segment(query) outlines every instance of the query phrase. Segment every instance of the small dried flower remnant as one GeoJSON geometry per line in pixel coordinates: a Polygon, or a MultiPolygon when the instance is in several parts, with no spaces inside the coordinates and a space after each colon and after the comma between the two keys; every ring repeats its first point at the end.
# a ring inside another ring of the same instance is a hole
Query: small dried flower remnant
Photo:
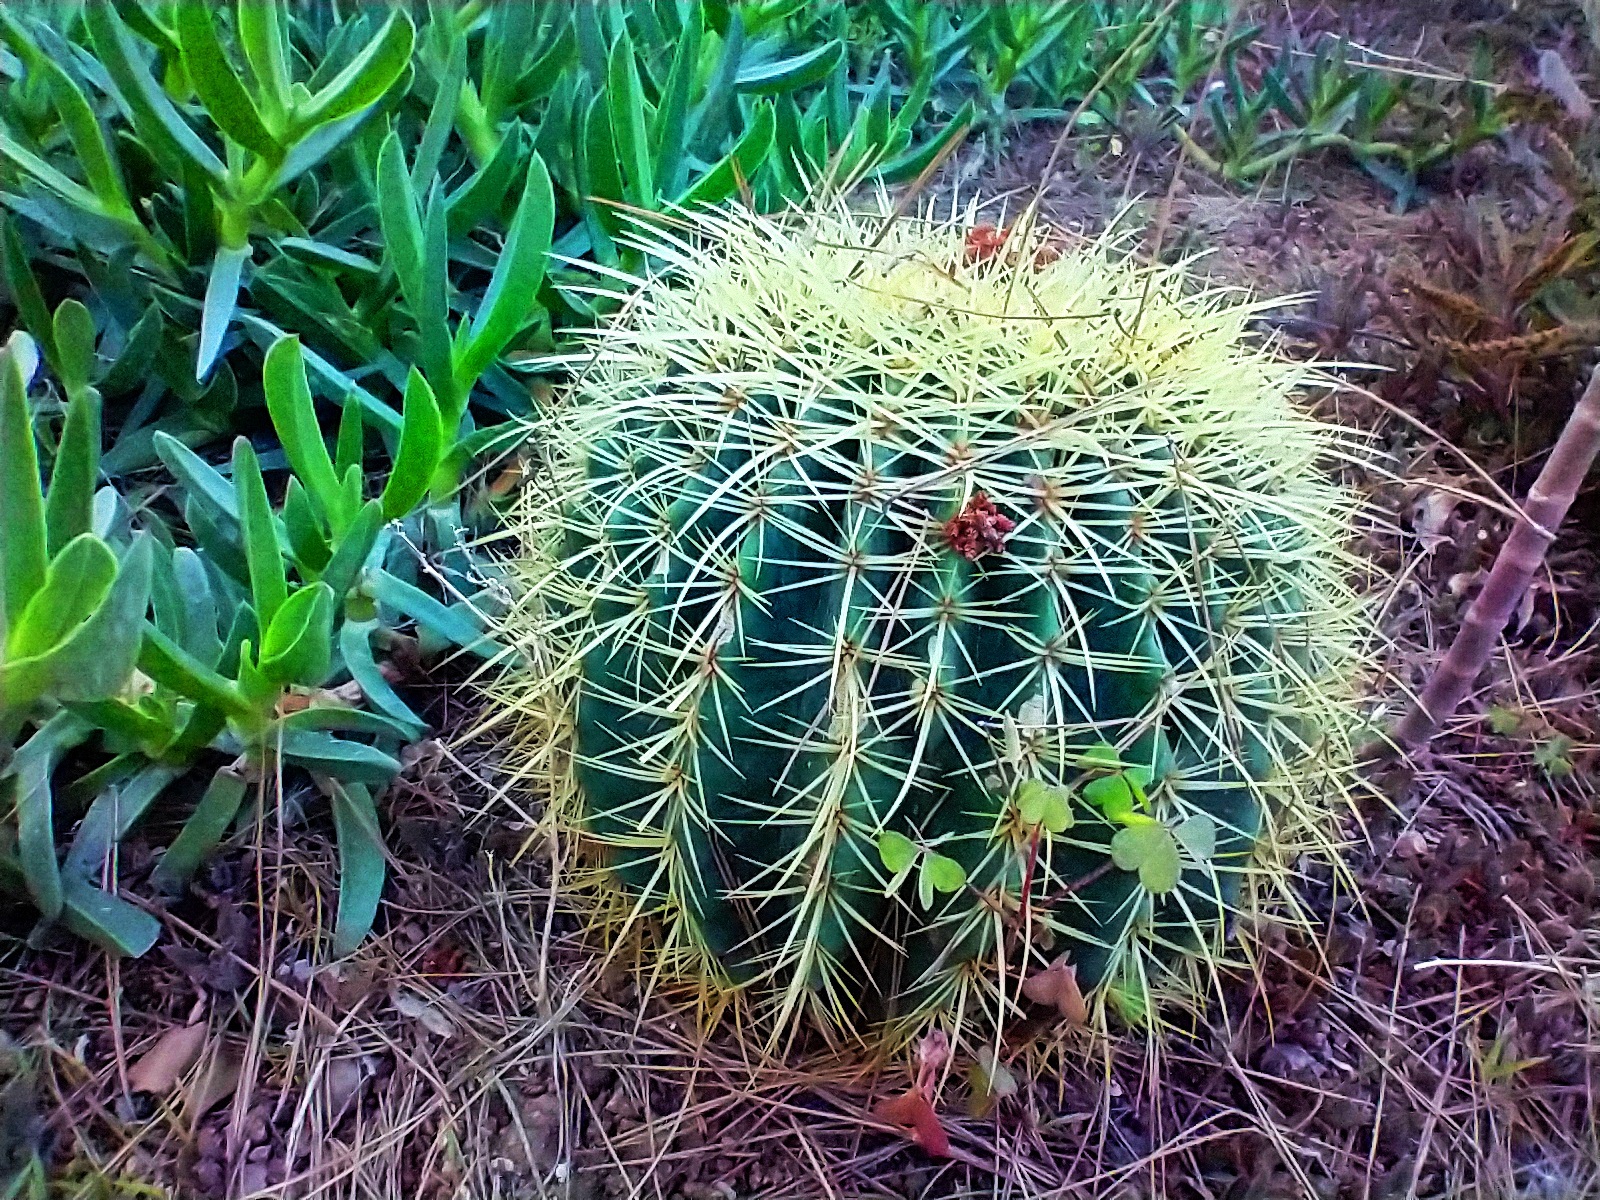
{"type": "Polygon", "coordinates": [[[1006,547],[1006,537],[1015,529],[1015,522],[1000,513],[984,491],[974,493],[963,510],[945,524],[944,535],[950,547],[969,561],[975,561],[986,553],[1003,554],[1006,547]]]}
{"type": "MultiPolygon", "coordinates": [[[[1019,249],[1024,247],[1030,239],[1018,236],[1018,247],[1007,250],[1013,236],[1013,228],[984,223],[976,225],[966,231],[963,247],[963,257],[966,264],[986,262],[1006,253],[1009,259],[1015,259],[1019,249]]],[[[1037,242],[1032,261],[1034,269],[1042,269],[1060,258],[1063,249],[1055,237],[1047,236],[1037,242]]]]}
{"type": "Polygon", "coordinates": [[[1010,230],[990,224],[978,224],[968,230],[965,237],[964,250],[965,258],[968,263],[973,263],[985,261],[993,257],[1003,249],[1010,235],[1010,230]]]}

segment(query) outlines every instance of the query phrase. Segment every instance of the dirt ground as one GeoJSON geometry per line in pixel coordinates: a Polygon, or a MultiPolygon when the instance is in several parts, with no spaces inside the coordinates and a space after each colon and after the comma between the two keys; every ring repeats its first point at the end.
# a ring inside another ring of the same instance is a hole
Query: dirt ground
{"type": "MultiPolygon", "coordinates": [[[[1479,693],[1430,749],[1369,776],[1348,822],[1344,870],[1303,862],[1299,921],[1263,919],[1241,939],[1240,963],[1198,1013],[1169,1012],[1157,1055],[1142,1032],[1099,1038],[1068,1030],[1032,1054],[1019,1091],[982,1119],[967,1115],[957,1080],[941,1101],[955,1156],[939,1162],[866,1116],[876,1097],[905,1086],[907,1068],[800,1050],[783,1062],[754,1062],[726,1029],[705,1036],[672,996],[642,997],[627,960],[587,941],[571,898],[553,888],[560,849],[539,833],[537,799],[507,791],[460,680],[415,681],[441,737],[421,748],[387,803],[392,878],[375,937],[353,958],[329,965],[323,947],[338,863],[326,817],[275,804],[163,919],[167,935],[145,960],[116,962],[67,941],[0,940],[0,1042],[1,1168],[23,1147],[41,1144],[63,1171],[63,1195],[780,1198],[1052,1195],[1221,1198],[1600,1197],[1600,802],[1596,795],[1600,525],[1583,515],[1565,532],[1479,693]]],[[[1444,378],[1418,388],[1395,316],[1401,276],[1442,262],[1441,215],[1462,196],[1484,194],[1537,208],[1551,191],[1511,140],[1473,156],[1408,213],[1348,161],[1307,161],[1252,195],[1223,187],[1161,145],[1073,144],[1047,194],[1044,217],[1061,228],[1097,228],[1119,213],[1165,254],[1205,252],[1204,270],[1263,295],[1301,295],[1263,320],[1288,352],[1341,362],[1350,386],[1323,401],[1329,416],[1373,436],[1377,466],[1349,476],[1369,504],[1363,539],[1375,601],[1369,717],[1381,723],[1441,652],[1510,523],[1495,489],[1519,490],[1537,456],[1473,445],[1460,389],[1444,378]]],[[[1437,6],[1295,5],[1297,27],[1359,30],[1375,44],[1446,69],[1484,31],[1522,47],[1579,45],[1557,17],[1532,19],[1511,3],[1437,6]]],[[[1017,209],[1037,187],[1057,131],[1023,131],[1000,159],[972,151],[939,186],[1017,209]]],[[[137,880],[150,855],[137,839],[123,852],[122,875],[137,880]]],[[[1588,359],[1561,365],[1576,380],[1588,359]]]]}

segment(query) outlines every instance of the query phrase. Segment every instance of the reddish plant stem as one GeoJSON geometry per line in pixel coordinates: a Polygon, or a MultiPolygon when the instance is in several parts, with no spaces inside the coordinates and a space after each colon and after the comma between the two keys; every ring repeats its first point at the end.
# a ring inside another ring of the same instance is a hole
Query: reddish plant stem
{"type": "Polygon", "coordinates": [[[1402,749],[1426,743],[1456,711],[1490,656],[1525,593],[1600,450],[1600,373],[1597,369],[1575,407],[1546,462],[1527,495],[1520,515],[1447,653],[1435,669],[1420,697],[1393,729],[1391,738],[1402,749]]]}

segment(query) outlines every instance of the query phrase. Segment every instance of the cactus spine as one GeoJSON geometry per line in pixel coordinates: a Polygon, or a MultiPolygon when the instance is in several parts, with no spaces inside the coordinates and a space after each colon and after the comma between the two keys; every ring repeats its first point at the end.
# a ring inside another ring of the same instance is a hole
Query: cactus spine
{"type": "Polygon", "coordinates": [[[1354,606],[1344,581],[1350,501],[1323,473],[1341,440],[1294,405],[1307,373],[1248,343],[1248,304],[1195,286],[1183,267],[1138,267],[1102,241],[1063,252],[1034,238],[999,247],[955,221],[859,215],[829,206],[779,218],[719,212],[647,238],[658,273],[638,282],[618,321],[599,332],[573,399],[540,430],[550,470],[529,490],[522,533],[527,594],[509,630],[541,668],[504,686],[529,726],[558,818],[596,848],[631,917],[656,913],[672,967],[748,997],[774,1037],[807,1015],[832,1030],[1004,1021],[1022,1002],[1017,981],[1064,955],[1083,988],[1149,980],[1211,951],[1287,840],[1322,821],[1347,745],[1340,709],[1350,668],[1354,606]]]}

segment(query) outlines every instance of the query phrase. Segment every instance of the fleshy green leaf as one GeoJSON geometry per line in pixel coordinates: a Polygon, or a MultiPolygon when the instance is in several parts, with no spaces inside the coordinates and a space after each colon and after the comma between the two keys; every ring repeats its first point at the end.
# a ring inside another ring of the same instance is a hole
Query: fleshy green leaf
{"type": "Polygon", "coordinates": [[[133,213],[117,161],[111,152],[107,138],[89,102],[74,80],[47,55],[41,55],[40,64],[53,101],[71,140],[76,159],[95,196],[107,212],[133,223],[133,213]]]}
{"type": "Polygon", "coordinates": [[[152,885],[167,893],[180,893],[201,864],[217,847],[236,815],[247,791],[247,780],[231,766],[217,771],[177,837],[166,850],[151,877],[152,885]]]}
{"type": "Polygon", "coordinates": [[[669,73],[653,123],[650,139],[656,148],[654,171],[658,189],[663,195],[674,196],[683,191],[684,149],[687,133],[689,99],[699,59],[702,30],[702,10],[695,4],[685,16],[685,24],[678,41],[669,73]]]}
{"type": "Polygon", "coordinates": [[[397,520],[409,513],[424,499],[444,451],[444,433],[440,412],[432,390],[420,372],[412,368],[407,381],[404,401],[401,436],[389,477],[381,495],[382,512],[385,520],[397,520]]]}
{"type": "Polygon", "coordinates": [[[15,754],[9,776],[0,783],[0,795],[9,787],[15,810],[18,853],[26,887],[37,909],[46,920],[53,920],[62,912],[62,883],[55,845],[51,777],[63,754],[89,737],[89,727],[73,715],[62,712],[49,719],[15,754]]]}
{"type": "Polygon", "coordinates": [[[251,249],[247,242],[240,246],[218,246],[209,275],[202,308],[200,333],[195,375],[197,381],[204,382],[216,360],[236,307],[240,281],[244,265],[251,259],[251,249]]]}
{"type": "Polygon", "coordinates": [[[503,133],[493,156],[468,180],[447,196],[446,203],[447,226],[451,238],[461,237],[475,227],[502,203],[515,178],[518,166],[523,162],[524,126],[514,120],[503,133]]]}
{"type": "Polygon", "coordinates": [[[269,414],[293,471],[308,491],[325,518],[332,520],[341,513],[342,491],[318,421],[306,376],[299,337],[286,337],[272,345],[266,355],[263,368],[263,384],[269,414]]]}
{"type": "Polygon", "coordinates": [[[377,620],[355,621],[347,619],[340,628],[339,638],[341,654],[346,668],[372,707],[406,727],[411,738],[419,737],[426,727],[426,722],[408,706],[383,675],[372,652],[371,640],[379,628],[377,620]]]}
{"type": "Polygon", "coordinates": [[[25,392],[37,365],[38,352],[42,351],[45,359],[59,374],[59,357],[55,347],[53,321],[45,303],[40,286],[31,266],[29,253],[22,241],[15,222],[8,220],[0,212],[0,232],[3,236],[4,273],[12,304],[16,307],[23,326],[36,344],[30,347],[16,341],[21,331],[14,331],[7,343],[7,348],[23,368],[21,376],[25,392]],[[31,364],[22,360],[30,351],[32,356],[31,364]]]}
{"type": "MultiPolygon", "coordinates": [[[[554,195],[550,176],[541,157],[535,152],[529,158],[525,185],[511,229],[481,303],[473,319],[471,338],[462,362],[456,366],[456,379],[463,390],[475,382],[526,324],[543,280],[555,217],[554,195]]],[[[453,437],[456,431],[450,428],[445,434],[453,437]]]]}
{"type": "Polygon", "coordinates": [[[374,500],[365,502],[335,544],[332,554],[320,575],[320,580],[329,587],[337,605],[354,588],[370,554],[383,523],[383,516],[380,502],[374,500]]]}
{"type": "Polygon", "coordinates": [[[820,82],[836,67],[844,53],[844,43],[835,39],[802,53],[788,58],[750,65],[740,70],[735,77],[735,87],[739,92],[768,95],[798,91],[820,82]]]}
{"type": "Polygon", "coordinates": [[[454,645],[486,657],[497,653],[501,647],[486,635],[484,622],[480,616],[464,613],[458,608],[446,605],[421,590],[383,570],[368,571],[367,584],[374,599],[398,610],[440,638],[454,645]]]}
{"type": "Polygon", "coordinates": [[[302,130],[333,122],[349,116],[381,99],[401,76],[411,59],[415,31],[409,18],[403,12],[394,11],[380,31],[345,68],[307,103],[299,107],[294,115],[296,128],[302,130]]]}
{"type": "Polygon", "coordinates": [[[40,662],[52,694],[60,701],[97,700],[113,695],[125,685],[135,665],[141,642],[141,623],[149,602],[153,540],[149,534],[141,534],[123,557],[107,598],[40,662]]]}
{"type": "Polygon", "coordinates": [[[280,0],[240,0],[236,7],[238,37],[257,85],[257,94],[271,116],[280,117],[289,103],[290,77],[287,62],[287,48],[280,0]]]}
{"type": "Polygon", "coordinates": [[[245,546],[254,609],[262,626],[268,628],[287,597],[287,583],[281,548],[278,542],[269,501],[256,455],[248,440],[240,436],[234,443],[233,469],[238,508],[245,546]]]}
{"type": "Polygon", "coordinates": [[[352,405],[343,407],[340,413],[333,464],[336,477],[346,478],[351,468],[359,468],[365,460],[365,429],[359,406],[352,405]]]}
{"type": "Polygon", "coordinates": [[[158,159],[164,159],[173,171],[186,160],[220,186],[226,186],[227,172],[221,161],[181,116],[153,76],[114,6],[102,1],[85,6],[85,18],[98,56],[129,106],[136,131],[158,159]]]}
{"type": "Polygon", "coordinates": [[[259,660],[261,675],[278,686],[290,685],[315,686],[326,678],[330,663],[334,597],[330,588],[320,581],[294,593],[285,600],[268,622],[262,638],[259,660]]]}
{"type": "Polygon", "coordinates": [[[260,113],[226,56],[218,40],[209,6],[191,1],[175,6],[176,30],[184,65],[194,89],[209,114],[225,135],[260,156],[276,161],[282,154],[282,148],[264,124],[260,113]]]}
{"type": "Polygon", "coordinates": [[[398,761],[382,751],[359,742],[337,738],[323,731],[287,728],[270,736],[269,746],[281,745],[284,758],[315,773],[352,783],[387,784],[401,768],[398,761]]]}
{"type": "Polygon", "coordinates": [[[151,441],[158,457],[179,481],[192,501],[202,502],[217,514],[235,522],[239,521],[240,511],[236,489],[223,475],[176,438],[163,431],[156,431],[151,441]]]}
{"type": "Polygon", "coordinates": [[[610,109],[611,127],[618,151],[619,163],[625,174],[628,200],[637,207],[648,209],[655,205],[656,187],[641,85],[631,37],[624,26],[610,51],[606,96],[610,109]]]}
{"type": "Polygon", "coordinates": [[[63,881],[63,905],[60,915],[61,922],[71,932],[114,954],[138,958],[148,951],[160,936],[161,924],[155,917],[124,900],[92,885],[89,881],[77,876],[67,876],[63,881]]]}
{"type": "Polygon", "coordinates": [[[47,564],[47,530],[37,454],[20,365],[13,350],[9,347],[0,354],[0,515],[0,574],[2,611],[14,620],[43,583],[47,564]]]}
{"type": "Polygon", "coordinates": [[[719,204],[738,191],[740,180],[750,181],[767,157],[774,138],[776,123],[775,111],[770,100],[758,100],[749,125],[733,149],[686,192],[678,202],[684,208],[719,204]]]}
{"type": "Polygon", "coordinates": [[[92,380],[95,366],[95,329],[93,319],[85,306],[77,300],[69,299],[62,302],[55,311],[52,326],[57,352],[56,367],[64,387],[70,395],[86,389],[92,380]]]}
{"type": "Polygon", "coordinates": [[[73,538],[91,530],[100,441],[100,397],[93,388],[85,388],[70,396],[56,457],[52,468],[45,512],[49,553],[56,554],[73,538]]]}
{"type": "Polygon", "coordinates": [[[337,959],[355,951],[371,929],[377,913],[385,876],[385,851],[376,811],[370,791],[364,785],[333,782],[330,789],[340,860],[340,876],[337,918],[330,954],[337,959]]]}
{"type": "Polygon", "coordinates": [[[952,153],[969,132],[975,119],[975,107],[969,99],[958,110],[943,131],[926,142],[882,163],[868,175],[868,179],[893,184],[915,179],[936,162],[952,153]]]}
{"type": "Polygon", "coordinates": [[[417,304],[423,289],[423,231],[413,194],[411,180],[405,165],[404,154],[398,134],[392,132],[384,141],[379,154],[376,172],[377,200],[380,226],[386,252],[409,302],[417,304]]]}
{"type": "Polygon", "coordinates": [[[71,540],[48,565],[44,582],[10,627],[6,642],[6,657],[14,661],[45,656],[60,644],[105,601],[117,572],[117,560],[106,544],[90,533],[84,533],[71,540]]]}
{"type": "Polygon", "coordinates": [[[138,659],[138,668],[156,682],[182,695],[212,708],[238,715],[249,715],[252,709],[230,680],[197,659],[154,627],[147,626],[138,659]]]}

